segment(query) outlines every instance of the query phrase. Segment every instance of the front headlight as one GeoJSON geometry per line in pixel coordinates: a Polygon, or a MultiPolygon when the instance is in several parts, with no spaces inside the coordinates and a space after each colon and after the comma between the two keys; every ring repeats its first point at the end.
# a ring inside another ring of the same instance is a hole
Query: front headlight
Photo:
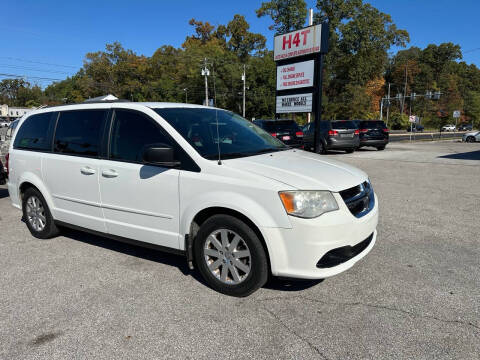
{"type": "Polygon", "coordinates": [[[338,210],[338,205],[333,195],[330,191],[281,191],[279,195],[286,211],[290,215],[291,215],[303,218],[314,218],[331,211],[338,210]]]}

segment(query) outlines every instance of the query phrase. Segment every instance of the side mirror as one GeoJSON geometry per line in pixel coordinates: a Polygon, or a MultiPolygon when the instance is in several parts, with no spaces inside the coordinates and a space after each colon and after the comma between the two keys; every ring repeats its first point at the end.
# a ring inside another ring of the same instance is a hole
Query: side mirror
{"type": "Polygon", "coordinates": [[[174,149],[168,145],[162,144],[153,144],[145,148],[144,152],[142,157],[145,164],[161,166],[166,167],[175,167],[180,165],[180,161],[174,160],[174,149]]]}

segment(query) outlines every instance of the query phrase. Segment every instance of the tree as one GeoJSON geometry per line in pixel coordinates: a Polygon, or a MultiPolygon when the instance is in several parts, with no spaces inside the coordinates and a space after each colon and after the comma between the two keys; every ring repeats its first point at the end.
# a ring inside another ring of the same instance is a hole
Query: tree
{"type": "Polygon", "coordinates": [[[303,28],[305,24],[307,13],[307,6],[305,0],[270,0],[272,1],[263,2],[260,8],[256,10],[257,17],[269,16],[274,21],[273,25],[269,26],[269,30],[275,30],[275,34],[278,35],[303,28]]]}
{"type": "Polygon", "coordinates": [[[465,100],[465,114],[478,126],[480,122],[480,91],[470,91],[467,95],[466,99],[465,100]]]}

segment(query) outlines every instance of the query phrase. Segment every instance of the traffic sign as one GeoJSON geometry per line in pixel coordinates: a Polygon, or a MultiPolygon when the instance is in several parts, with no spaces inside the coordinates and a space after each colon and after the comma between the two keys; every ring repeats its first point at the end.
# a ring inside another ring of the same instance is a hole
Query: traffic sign
{"type": "Polygon", "coordinates": [[[460,118],[461,112],[460,110],[457,110],[453,111],[453,118],[460,118]]]}

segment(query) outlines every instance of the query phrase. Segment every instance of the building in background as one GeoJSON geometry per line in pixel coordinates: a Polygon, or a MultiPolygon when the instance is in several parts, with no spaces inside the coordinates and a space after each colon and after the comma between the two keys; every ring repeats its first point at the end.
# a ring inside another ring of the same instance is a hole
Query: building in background
{"type": "Polygon", "coordinates": [[[12,121],[16,119],[20,118],[29,112],[33,110],[33,109],[25,107],[9,107],[9,106],[5,104],[0,106],[0,118],[8,119],[12,121]]]}

